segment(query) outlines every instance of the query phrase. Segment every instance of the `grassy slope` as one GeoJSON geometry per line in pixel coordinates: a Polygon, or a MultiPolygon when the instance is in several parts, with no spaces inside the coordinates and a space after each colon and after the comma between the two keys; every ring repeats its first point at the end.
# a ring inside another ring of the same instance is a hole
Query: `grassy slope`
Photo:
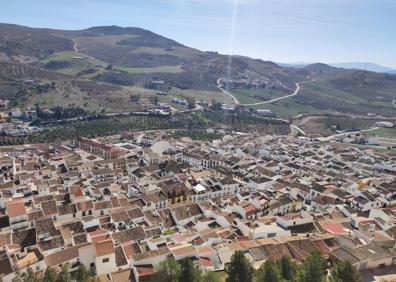
{"type": "Polygon", "coordinates": [[[197,101],[200,100],[210,101],[214,99],[219,102],[224,103],[231,103],[232,99],[231,98],[220,91],[205,91],[189,89],[185,89],[183,90],[173,87],[169,93],[168,97],[171,98],[183,98],[192,97],[196,99],[197,101]]]}
{"type": "Polygon", "coordinates": [[[129,73],[179,73],[183,72],[183,70],[180,65],[176,66],[160,66],[152,68],[141,68],[123,67],[124,66],[116,67],[116,68],[129,73]]]}
{"type": "MultiPolygon", "coordinates": [[[[53,31],[50,35],[46,30],[30,29],[23,27],[14,27],[13,35],[19,32],[29,40],[24,40],[23,52],[29,52],[36,56],[33,47],[38,46],[42,49],[50,49],[47,53],[41,52],[39,58],[47,57],[41,61],[43,65],[52,61],[65,61],[71,63],[67,67],[58,69],[58,72],[74,76],[81,71],[94,68],[94,73],[84,75],[78,78],[88,80],[100,73],[106,72],[105,68],[110,62],[114,62],[114,69],[124,70],[130,74],[146,78],[143,74],[158,73],[166,74],[169,80],[173,80],[175,74],[188,75],[196,81],[202,76],[206,85],[209,78],[213,80],[224,73],[220,66],[225,63],[221,56],[206,53],[174,43],[168,43],[158,36],[137,29],[133,31],[116,27],[105,27],[80,31],[53,31]],[[73,41],[77,43],[78,53],[73,51],[73,41]],[[203,76],[204,73],[210,73],[210,76],[203,76]],[[145,65],[145,67],[136,67],[136,65],[145,65]],[[54,36],[58,36],[58,40],[54,40],[54,36]],[[191,60],[195,64],[187,64],[191,60]],[[185,64],[182,70],[179,66],[185,64]],[[75,58],[76,55],[84,58],[75,58]],[[146,55],[158,55],[151,57],[146,55]]],[[[238,67],[246,65],[253,76],[269,76],[279,79],[290,87],[294,82],[302,80],[308,76],[316,78],[316,82],[304,84],[300,95],[270,104],[258,105],[251,108],[271,109],[280,116],[294,116],[301,113],[335,111],[359,114],[373,112],[389,116],[396,116],[396,111],[389,102],[390,98],[396,99],[396,79],[390,79],[381,74],[335,69],[328,66],[318,64],[301,72],[285,70],[271,63],[235,57],[233,70],[239,71],[238,67]]],[[[110,94],[115,97],[98,97],[80,93],[75,89],[66,95],[60,87],[54,91],[38,95],[30,95],[24,102],[40,103],[50,105],[58,104],[63,105],[73,104],[82,105],[88,109],[128,110],[131,106],[128,100],[131,92],[142,96],[155,95],[142,89],[127,90],[110,94]]],[[[174,88],[167,96],[159,97],[161,101],[168,102],[174,97],[191,97],[208,100],[214,98],[221,102],[231,102],[229,97],[217,91],[182,90],[174,88]]],[[[243,103],[254,103],[285,95],[279,92],[263,90],[237,90],[234,95],[243,103]]],[[[15,42],[21,41],[16,37],[15,42]]],[[[0,34],[5,30],[0,30],[0,34]]]]}
{"type": "Polygon", "coordinates": [[[380,128],[369,132],[370,135],[381,137],[394,138],[396,138],[396,128],[380,128]]]}
{"type": "Polygon", "coordinates": [[[103,69],[107,64],[101,61],[89,56],[71,51],[67,51],[65,52],[61,52],[55,53],[50,56],[41,62],[44,64],[47,64],[51,62],[57,61],[68,62],[70,66],[56,70],[61,73],[71,75],[75,75],[84,70],[91,68],[103,69]]]}
{"type": "Polygon", "coordinates": [[[261,102],[284,96],[285,94],[277,91],[264,89],[234,89],[233,91],[232,89],[232,93],[239,101],[239,102],[243,104],[248,103],[254,103],[261,102]]]}

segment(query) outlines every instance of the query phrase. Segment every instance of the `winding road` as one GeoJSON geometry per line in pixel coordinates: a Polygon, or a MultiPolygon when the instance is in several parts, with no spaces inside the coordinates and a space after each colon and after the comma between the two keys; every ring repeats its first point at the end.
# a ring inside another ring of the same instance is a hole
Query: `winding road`
{"type": "Polygon", "coordinates": [[[380,127],[375,127],[371,128],[362,130],[353,131],[349,132],[345,132],[333,135],[326,137],[321,138],[320,141],[330,141],[332,139],[342,136],[351,134],[355,134],[365,132],[369,132],[377,129],[380,127]]]}
{"type": "Polygon", "coordinates": [[[78,53],[79,52],[77,46],[77,41],[75,40],[73,40],[74,44],[73,48],[76,53],[78,53]]]}
{"type": "MultiPolygon", "coordinates": [[[[304,130],[303,130],[299,127],[295,125],[291,124],[290,123],[290,127],[293,131],[293,129],[298,132],[302,135],[305,136],[306,134],[304,130]]],[[[292,131],[291,133],[293,133],[292,131]]]]}
{"type": "Polygon", "coordinates": [[[223,88],[224,84],[223,86],[222,81],[224,78],[219,78],[217,81],[217,85],[218,89],[222,91],[225,94],[231,97],[233,100],[235,104],[239,104],[245,106],[252,106],[264,104],[268,104],[281,100],[295,96],[299,93],[300,89],[300,84],[308,82],[311,82],[309,81],[304,81],[295,83],[296,87],[296,88],[292,94],[291,94],[276,98],[266,101],[253,103],[241,104],[233,94],[232,94],[223,88]]]}
{"type": "Polygon", "coordinates": [[[224,85],[220,82],[224,79],[223,78],[219,78],[217,81],[217,88],[225,94],[231,97],[233,100],[235,104],[240,104],[238,100],[229,92],[223,88],[224,85]]]}

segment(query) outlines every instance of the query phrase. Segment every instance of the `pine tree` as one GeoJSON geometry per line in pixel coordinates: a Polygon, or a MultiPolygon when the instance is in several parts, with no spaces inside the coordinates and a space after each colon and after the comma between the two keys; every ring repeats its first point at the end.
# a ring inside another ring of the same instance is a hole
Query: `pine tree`
{"type": "Polygon", "coordinates": [[[185,258],[180,261],[179,260],[180,270],[180,277],[179,281],[182,282],[196,282],[200,281],[201,275],[200,271],[195,267],[191,259],[189,258],[185,258]]]}
{"type": "Polygon", "coordinates": [[[221,280],[219,276],[216,272],[209,271],[202,274],[201,282],[221,282],[221,280]]]}
{"type": "Polygon", "coordinates": [[[281,274],[284,280],[286,280],[291,281],[295,275],[297,270],[297,266],[296,265],[291,259],[289,256],[284,256],[280,259],[279,259],[277,263],[279,267],[281,274]]]}
{"type": "Polygon", "coordinates": [[[253,279],[257,282],[281,282],[282,280],[282,276],[279,268],[277,264],[271,260],[270,259],[263,263],[255,275],[255,279],[253,279]]]}
{"type": "Polygon", "coordinates": [[[227,266],[226,271],[228,275],[226,282],[251,282],[252,280],[253,273],[253,269],[249,261],[247,260],[242,251],[237,251],[232,255],[230,264],[227,266]]]}
{"type": "Polygon", "coordinates": [[[318,252],[314,252],[309,256],[305,259],[303,264],[299,270],[297,274],[296,281],[301,282],[321,282],[322,280],[325,276],[327,269],[327,265],[326,260],[324,260],[318,252]]]}
{"type": "Polygon", "coordinates": [[[73,276],[74,279],[78,282],[87,282],[92,280],[91,274],[86,268],[84,265],[81,265],[78,269],[73,276]]]}
{"type": "Polygon", "coordinates": [[[57,275],[54,269],[52,268],[47,268],[42,279],[43,282],[51,282],[56,281],[57,275]]]}
{"type": "Polygon", "coordinates": [[[154,278],[154,281],[163,282],[178,282],[180,277],[180,265],[173,259],[168,259],[159,263],[159,264],[156,270],[156,274],[154,278]]]}
{"type": "Polygon", "coordinates": [[[346,262],[338,261],[333,267],[330,272],[331,274],[330,278],[330,282],[359,282],[363,281],[359,273],[356,269],[357,268],[353,267],[350,261],[344,261],[346,262]]]}
{"type": "Polygon", "coordinates": [[[71,282],[72,280],[71,276],[69,272],[69,268],[68,264],[64,264],[66,265],[62,265],[61,270],[58,274],[56,281],[57,282],[71,282]]]}

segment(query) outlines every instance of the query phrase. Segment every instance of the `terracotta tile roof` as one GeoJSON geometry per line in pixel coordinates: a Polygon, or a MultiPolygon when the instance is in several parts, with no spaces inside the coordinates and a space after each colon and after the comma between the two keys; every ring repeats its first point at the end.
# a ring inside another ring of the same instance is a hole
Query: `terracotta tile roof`
{"type": "Polygon", "coordinates": [[[56,237],[49,240],[41,241],[38,244],[38,245],[42,251],[47,251],[58,248],[62,247],[64,244],[64,239],[60,236],[58,237],[56,237]]]}
{"type": "Polygon", "coordinates": [[[120,231],[112,234],[112,237],[119,242],[122,243],[129,241],[138,241],[142,240],[146,238],[146,235],[142,227],[140,226],[138,226],[133,228],[120,231]]]}
{"type": "Polygon", "coordinates": [[[119,267],[127,264],[128,263],[123,249],[122,246],[119,246],[115,248],[115,252],[116,266],[119,267]]]}
{"type": "Polygon", "coordinates": [[[127,210],[128,216],[133,219],[137,218],[144,217],[144,215],[141,209],[139,208],[135,208],[127,210]]]}
{"type": "Polygon", "coordinates": [[[126,211],[119,211],[115,212],[111,212],[111,217],[114,222],[125,222],[129,220],[129,217],[126,211]]]}
{"type": "Polygon", "coordinates": [[[55,200],[50,200],[52,201],[43,202],[42,201],[41,206],[45,216],[53,215],[58,213],[57,205],[55,200]]]}
{"type": "Polygon", "coordinates": [[[50,267],[60,265],[65,263],[73,259],[75,259],[79,257],[79,255],[78,250],[79,246],[73,246],[55,253],[53,253],[44,257],[44,261],[47,267],[50,267]]]}
{"type": "Polygon", "coordinates": [[[141,251],[138,243],[126,243],[124,244],[123,245],[124,251],[128,258],[129,258],[133,255],[138,254],[143,252],[141,251]]]}
{"type": "Polygon", "coordinates": [[[42,210],[38,210],[31,212],[27,214],[28,218],[28,221],[32,221],[44,218],[44,214],[43,214],[42,210]]]}
{"type": "Polygon", "coordinates": [[[36,231],[35,227],[30,229],[18,230],[13,232],[12,235],[12,244],[17,244],[21,246],[23,248],[30,246],[32,246],[36,244],[36,231]]]}
{"type": "Polygon", "coordinates": [[[77,202],[76,204],[77,208],[79,211],[83,211],[91,209],[93,209],[93,203],[90,199],[89,201],[77,202]]]}
{"type": "Polygon", "coordinates": [[[74,204],[67,204],[69,205],[64,205],[58,206],[58,211],[59,215],[73,214],[76,213],[76,205],[74,204]]]}
{"type": "Polygon", "coordinates": [[[2,279],[2,277],[9,274],[13,272],[13,271],[10,260],[9,259],[6,255],[4,258],[0,259],[0,279],[2,279]]]}
{"type": "Polygon", "coordinates": [[[139,261],[154,257],[162,255],[166,255],[171,253],[167,247],[163,247],[156,250],[146,252],[138,254],[133,255],[132,257],[133,261],[139,261]]]}
{"type": "Polygon", "coordinates": [[[6,207],[8,216],[11,217],[16,217],[26,215],[26,210],[23,199],[19,200],[15,200],[6,202],[6,207]]]}
{"type": "Polygon", "coordinates": [[[114,249],[113,242],[111,239],[108,239],[94,243],[95,252],[96,256],[103,256],[108,255],[114,253],[114,249]]]}
{"type": "Polygon", "coordinates": [[[87,237],[86,233],[80,233],[82,234],[78,234],[74,236],[73,235],[73,240],[75,245],[79,245],[87,242],[87,237]]]}
{"type": "Polygon", "coordinates": [[[1,248],[7,244],[11,244],[11,233],[9,232],[5,233],[1,233],[0,236],[0,248],[1,248]]]}
{"type": "Polygon", "coordinates": [[[37,205],[43,202],[52,200],[55,197],[51,194],[49,195],[37,196],[33,197],[33,202],[36,206],[37,205]]]}
{"type": "Polygon", "coordinates": [[[144,278],[148,278],[154,275],[155,271],[155,269],[153,265],[149,264],[150,265],[143,265],[135,266],[136,270],[137,273],[140,279],[144,278]]]}
{"type": "Polygon", "coordinates": [[[54,223],[52,218],[44,218],[46,219],[36,220],[35,223],[37,235],[41,235],[48,234],[54,236],[58,236],[60,235],[60,231],[55,228],[54,223]]]}
{"type": "Polygon", "coordinates": [[[134,277],[133,271],[130,269],[123,269],[125,270],[120,270],[116,272],[112,272],[111,275],[111,281],[116,282],[123,282],[136,281],[134,277]]]}

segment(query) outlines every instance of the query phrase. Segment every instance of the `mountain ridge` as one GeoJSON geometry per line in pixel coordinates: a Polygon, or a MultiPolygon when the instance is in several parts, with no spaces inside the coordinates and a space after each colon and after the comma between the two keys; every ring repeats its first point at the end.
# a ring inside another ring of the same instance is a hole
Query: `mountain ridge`
{"type": "Polygon", "coordinates": [[[246,98],[250,104],[264,101],[289,94],[294,90],[296,82],[311,80],[316,83],[305,83],[298,96],[283,101],[265,105],[276,113],[290,115],[294,112],[286,109],[291,106],[298,113],[313,111],[326,111],[325,105],[330,105],[329,111],[348,111],[360,113],[367,112],[371,104],[375,105],[375,112],[389,112],[389,101],[396,99],[393,92],[396,76],[384,74],[337,68],[321,63],[310,64],[301,68],[284,67],[274,62],[237,55],[230,56],[208,51],[200,51],[150,31],[136,27],[101,26],[78,30],[62,30],[46,28],[33,28],[10,24],[0,24],[0,79],[8,81],[9,85],[0,98],[13,100],[13,105],[27,106],[37,104],[52,106],[60,104],[64,106],[80,104],[90,110],[126,111],[137,106],[128,100],[130,95],[141,95],[145,97],[153,97],[158,90],[169,94],[160,101],[169,102],[174,98],[192,97],[198,100],[204,99],[209,101],[213,98],[226,103],[233,102],[218,90],[216,82],[219,78],[228,77],[233,81],[227,85],[246,98]],[[24,81],[34,80],[55,85],[44,93],[39,93],[24,81]],[[345,98],[334,98],[342,93],[345,98]],[[156,85],[159,80],[162,84],[156,85]]]}

